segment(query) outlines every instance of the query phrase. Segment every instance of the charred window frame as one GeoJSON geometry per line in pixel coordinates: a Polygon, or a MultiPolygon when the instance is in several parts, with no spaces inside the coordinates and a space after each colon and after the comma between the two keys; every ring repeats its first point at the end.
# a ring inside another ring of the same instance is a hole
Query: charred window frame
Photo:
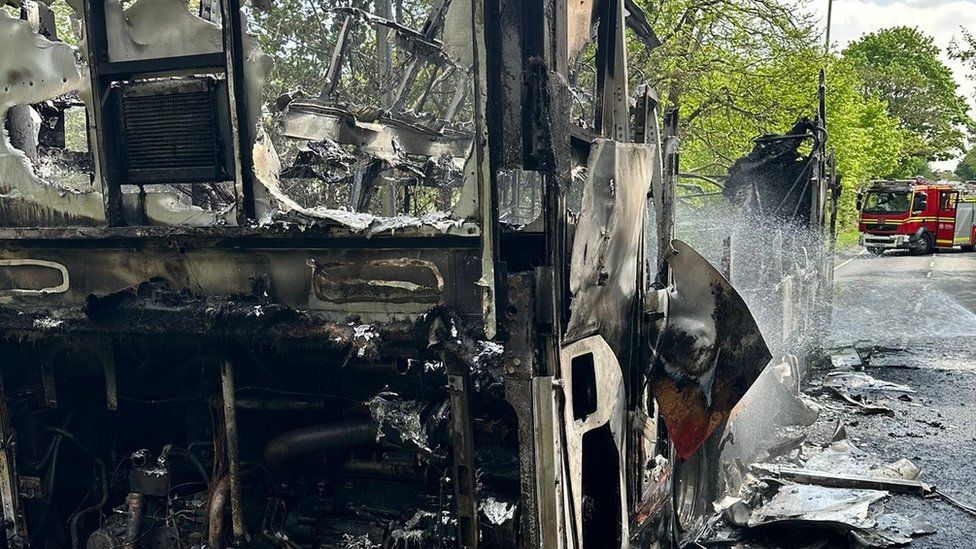
{"type": "Polygon", "coordinates": [[[252,177],[253,163],[249,144],[253,142],[253,131],[248,123],[246,87],[244,79],[244,49],[241,17],[226,17],[241,12],[240,0],[221,0],[220,51],[181,53],[176,43],[169,46],[177,53],[151,56],[127,55],[121,42],[125,39],[114,29],[110,29],[105,0],[86,0],[84,4],[84,20],[87,33],[87,60],[91,84],[93,121],[96,127],[96,161],[99,167],[107,221],[110,226],[146,223],[145,198],[147,184],[214,184],[233,180],[233,195],[238,225],[255,217],[252,177]],[[127,219],[122,196],[125,186],[138,187],[141,219],[127,219]]]}
{"type": "MultiPolygon", "coordinates": [[[[299,89],[262,98],[260,66],[273,55],[279,61],[302,55],[291,46],[264,53],[255,45],[266,38],[261,23],[277,6],[260,3],[241,12],[241,3],[206,1],[194,6],[167,0],[94,0],[82,2],[75,19],[89,35],[72,69],[88,73],[93,95],[87,114],[95,159],[84,163],[100,181],[87,183],[63,204],[37,197],[28,209],[51,209],[56,213],[41,221],[19,214],[2,223],[10,227],[135,226],[226,226],[263,225],[279,219],[344,227],[354,234],[391,226],[386,222],[372,223],[368,216],[414,218],[395,227],[415,226],[432,236],[462,222],[464,229],[449,231],[455,236],[478,236],[482,231],[474,225],[487,216],[481,206],[482,181],[472,137],[484,131],[484,122],[476,122],[475,25],[471,4],[462,1],[438,0],[430,11],[424,2],[403,2],[403,12],[376,14],[356,8],[329,8],[320,16],[339,20],[337,40],[330,45],[330,62],[319,66],[312,100],[299,89]],[[289,127],[289,115],[315,117],[325,113],[343,134],[320,140],[289,127]],[[374,95],[357,83],[377,62],[386,67],[382,92],[374,95]],[[151,38],[144,53],[117,44],[118,37],[134,30],[151,38]],[[157,7],[172,11],[177,4],[184,13],[164,21],[151,20],[157,7]],[[321,189],[333,184],[333,200],[322,200],[321,189]],[[278,151],[286,161],[281,169],[278,151]]],[[[28,185],[42,190],[21,193],[27,196],[61,191],[61,174],[29,169],[28,185]]],[[[323,36],[306,36],[304,40],[323,40],[323,36]]],[[[52,126],[64,125],[60,114],[52,126]]]]}
{"type": "Polygon", "coordinates": [[[404,216],[444,215],[465,218],[462,204],[472,189],[466,189],[466,163],[473,155],[474,115],[472,31],[470,4],[440,0],[427,7],[417,1],[401,4],[401,19],[413,19],[414,28],[396,18],[388,4],[377,3],[379,14],[357,8],[329,7],[317,9],[324,19],[319,25],[328,37],[329,57],[319,76],[294,77],[275,101],[279,122],[270,131],[287,167],[282,171],[283,185],[302,206],[344,209],[371,215],[404,216]],[[303,84],[316,87],[308,92],[299,89],[303,84]]]}

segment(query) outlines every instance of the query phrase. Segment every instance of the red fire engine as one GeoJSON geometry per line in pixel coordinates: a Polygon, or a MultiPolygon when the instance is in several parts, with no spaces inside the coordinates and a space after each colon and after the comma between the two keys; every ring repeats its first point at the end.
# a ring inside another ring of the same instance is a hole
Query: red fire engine
{"type": "Polygon", "coordinates": [[[904,181],[877,181],[865,192],[860,201],[860,221],[861,243],[871,253],[880,254],[889,249],[907,249],[918,255],[927,254],[937,248],[952,248],[959,245],[963,250],[972,251],[976,242],[976,226],[974,218],[976,207],[976,183],[965,183],[931,182],[920,178],[904,181]]]}

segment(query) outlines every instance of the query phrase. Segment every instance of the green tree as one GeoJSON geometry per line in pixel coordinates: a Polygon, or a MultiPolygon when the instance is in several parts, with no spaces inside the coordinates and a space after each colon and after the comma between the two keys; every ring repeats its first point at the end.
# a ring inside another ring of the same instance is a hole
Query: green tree
{"type": "Polygon", "coordinates": [[[683,170],[719,173],[752,147],[752,138],[765,133],[779,132],[790,126],[799,116],[810,113],[814,102],[818,69],[824,64],[821,41],[814,21],[793,0],[639,0],[663,44],[650,53],[634,47],[629,63],[633,77],[648,81],[660,94],[664,109],[679,108],[681,113],[682,159],[683,170]]]}
{"type": "Polygon", "coordinates": [[[852,227],[855,219],[854,192],[871,180],[896,175],[901,169],[909,133],[898,126],[900,122],[889,114],[887,101],[864,93],[865,86],[853,61],[825,54],[816,23],[805,16],[804,3],[784,0],[715,1],[711,0],[676,0],[643,4],[664,45],[649,54],[637,48],[629,64],[635,77],[649,81],[659,92],[665,108],[680,107],[681,121],[682,171],[721,175],[736,158],[748,153],[756,136],[785,131],[800,117],[815,113],[819,69],[827,68],[827,110],[828,146],[836,152],[837,168],[845,183],[840,210],[842,226],[852,227]]]}
{"type": "Polygon", "coordinates": [[[976,148],[970,148],[960,160],[954,171],[955,175],[962,181],[976,181],[976,148]]]}
{"type": "Polygon", "coordinates": [[[901,168],[904,145],[908,133],[898,125],[898,120],[889,114],[887,104],[876,96],[867,96],[862,93],[863,84],[859,77],[855,66],[847,59],[832,59],[827,68],[827,126],[829,134],[828,145],[836,154],[838,172],[842,177],[844,187],[839,203],[838,213],[842,228],[853,227],[856,219],[855,194],[872,180],[893,177],[901,168]]]}
{"type": "Polygon", "coordinates": [[[965,98],[958,93],[958,87],[949,68],[938,58],[941,52],[930,37],[911,27],[894,27],[866,35],[843,50],[843,56],[854,64],[863,83],[865,93],[887,101],[889,112],[900,120],[900,126],[909,132],[903,157],[907,162],[902,166],[906,170],[919,167],[917,161],[911,161],[913,157],[925,160],[948,160],[964,150],[965,137],[974,124],[969,115],[965,98]]]}

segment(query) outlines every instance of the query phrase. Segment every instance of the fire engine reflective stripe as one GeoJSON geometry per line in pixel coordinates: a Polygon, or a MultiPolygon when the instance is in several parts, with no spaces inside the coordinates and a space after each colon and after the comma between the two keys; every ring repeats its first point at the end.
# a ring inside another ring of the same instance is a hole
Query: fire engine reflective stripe
{"type": "Polygon", "coordinates": [[[937,244],[945,244],[952,245],[953,243],[954,242],[950,239],[939,239],[935,242],[937,242],[937,244]]]}
{"type": "Polygon", "coordinates": [[[930,217],[914,217],[902,220],[891,219],[867,218],[861,218],[861,223],[882,223],[886,224],[897,225],[912,222],[941,221],[940,219],[934,216],[930,217]]]}
{"type": "Polygon", "coordinates": [[[971,238],[964,236],[963,237],[959,237],[955,238],[954,243],[956,244],[965,243],[969,243],[971,238]]]}

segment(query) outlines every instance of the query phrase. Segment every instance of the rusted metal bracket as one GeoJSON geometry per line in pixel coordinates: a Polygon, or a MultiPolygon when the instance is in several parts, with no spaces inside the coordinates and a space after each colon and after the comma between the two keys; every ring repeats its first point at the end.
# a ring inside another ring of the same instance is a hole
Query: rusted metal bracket
{"type": "Polygon", "coordinates": [[[608,0],[601,3],[597,50],[597,91],[598,105],[594,127],[602,136],[621,142],[629,142],[629,112],[628,101],[629,97],[625,56],[625,13],[624,0],[608,0]]]}
{"type": "Polygon", "coordinates": [[[521,494],[523,546],[529,548],[543,547],[539,533],[537,483],[538,472],[535,453],[536,433],[534,418],[532,376],[535,369],[534,361],[535,278],[530,272],[508,275],[506,317],[508,336],[505,346],[505,398],[515,411],[517,422],[520,496],[521,494]]]}
{"type": "Polygon", "coordinates": [[[244,48],[243,41],[244,31],[242,24],[240,0],[221,0],[222,37],[224,50],[226,54],[225,64],[228,100],[230,107],[230,117],[235,166],[234,173],[238,223],[243,226],[246,220],[255,218],[255,210],[253,182],[253,159],[252,154],[253,130],[248,122],[247,95],[244,74],[244,48]]]}
{"type": "Polygon", "coordinates": [[[562,458],[564,454],[561,437],[557,436],[555,403],[554,396],[554,378],[550,376],[539,376],[532,379],[532,409],[535,432],[535,460],[536,474],[535,478],[537,499],[540,547],[546,548],[563,546],[562,523],[561,517],[565,516],[561,505],[566,487],[562,480],[562,458]]]}
{"type": "Polygon", "coordinates": [[[236,419],[234,372],[233,363],[227,358],[221,360],[221,382],[226,451],[230,484],[231,509],[233,538],[236,546],[244,541],[246,533],[243,516],[243,509],[241,497],[240,471],[237,424],[236,419]]]}
{"type": "Polygon", "coordinates": [[[4,525],[8,547],[13,548],[26,547],[28,538],[25,520],[20,511],[15,453],[15,436],[9,421],[6,396],[2,372],[0,372],[0,506],[3,512],[4,525]]]}
{"type": "Polygon", "coordinates": [[[470,387],[469,369],[456,358],[448,353],[444,353],[443,360],[448,372],[448,384],[452,416],[452,433],[455,476],[453,483],[458,524],[458,547],[462,549],[474,549],[478,547],[479,537],[478,518],[472,423],[470,413],[469,391],[470,387]]]}

